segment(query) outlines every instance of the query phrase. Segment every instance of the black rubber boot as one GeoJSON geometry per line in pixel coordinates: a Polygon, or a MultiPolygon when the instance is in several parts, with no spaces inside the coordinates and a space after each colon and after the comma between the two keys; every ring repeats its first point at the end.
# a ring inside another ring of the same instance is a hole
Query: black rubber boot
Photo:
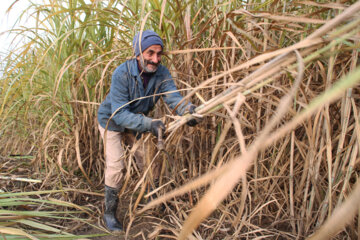
{"type": "Polygon", "coordinates": [[[109,187],[105,185],[105,207],[104,218],[105,224],[108,230],[115,232],[121,231],[124,229],[123,228],[121,224],[116,217],[116,213],[118,205],[119,200],[118,197],[119,190],[109,187]]]}

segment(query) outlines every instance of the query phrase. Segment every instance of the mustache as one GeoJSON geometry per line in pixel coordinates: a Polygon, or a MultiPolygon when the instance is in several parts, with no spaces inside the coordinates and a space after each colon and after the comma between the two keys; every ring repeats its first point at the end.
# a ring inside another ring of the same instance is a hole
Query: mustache
{"type": "Polygon", "coordinates": [[[160,60],[158,63],[156,63],[150,60],[144,60],[145,65],[151,64],[152,65],[157,66],[160,64],[160,60]]]}

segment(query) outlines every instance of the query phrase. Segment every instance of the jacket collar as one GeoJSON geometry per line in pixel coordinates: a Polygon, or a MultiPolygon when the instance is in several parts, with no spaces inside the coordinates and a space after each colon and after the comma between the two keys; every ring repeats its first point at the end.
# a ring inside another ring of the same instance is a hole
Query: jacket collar
{"type": "Polygon", "coordinates": [[[136,58],[132,58],[134,59],[129,60],[129,71],[131,75],[135,77],[138,76],[139,76],[139,70],[138,72],[137,62],[136,58]]]}

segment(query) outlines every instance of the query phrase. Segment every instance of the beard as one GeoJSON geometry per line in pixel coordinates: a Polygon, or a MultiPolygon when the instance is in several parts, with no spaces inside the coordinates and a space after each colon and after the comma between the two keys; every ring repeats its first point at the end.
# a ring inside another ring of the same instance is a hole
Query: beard
{"type": "Polygon", "coordinates": [[[142,68],[145,73],[152,73],[156,72],[160,63],[160,61],[157,63],[155,63],[149,60],[141,59],[140,62],[140,64],[142,68]],[[149,68],[148,65],[152,65],[153,67],[154,68],[149,68]]]}

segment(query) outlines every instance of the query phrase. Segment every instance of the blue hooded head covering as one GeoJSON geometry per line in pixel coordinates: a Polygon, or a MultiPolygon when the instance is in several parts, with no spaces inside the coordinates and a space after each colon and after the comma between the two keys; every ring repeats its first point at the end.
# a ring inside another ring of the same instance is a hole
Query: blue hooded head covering
{"type": "MultiPolygon", "coordinates": [[[[141,50],[142,52],[152,45],[161,45],[162,48],[164,48],[163,43],[159,35],[153,31],[151,30],[146,30],[142,32],[141,41],[141,50]]],[[[139,39],[140,33],[138,32],[135,36],[133,40],[133,47],[135,52],[135,56],[139,56],[140,54],[139,39]]]]}

